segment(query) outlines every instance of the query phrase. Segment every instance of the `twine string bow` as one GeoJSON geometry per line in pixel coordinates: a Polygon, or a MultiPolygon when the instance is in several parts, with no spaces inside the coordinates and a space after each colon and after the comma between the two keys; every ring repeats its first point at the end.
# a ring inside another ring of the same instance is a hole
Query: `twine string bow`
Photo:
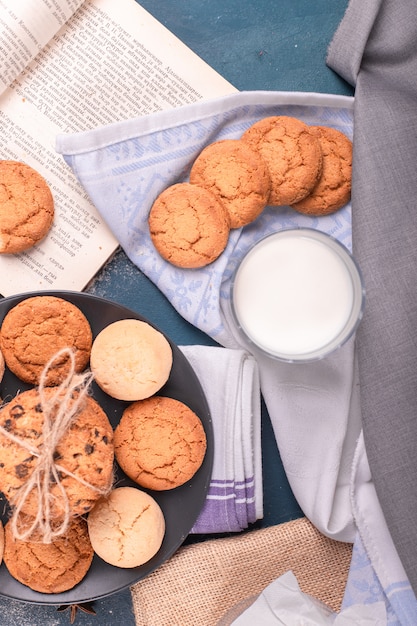
{"type": "Polygon", "coordinates": [[[39,532],[43,543],[51,543],[53,539],[64,534],[68,528],[71,518],[69,499],[61,479],[62,475],[70,476],[83,485],[104,495],[108,492],[95,487],[56,462],[54,454],[58,444],[70,427],[76,417],[89,390],[93,377],[90,371],[77,374],[74,352],[69,348],[63,348],[50,359],[42,371],[38,389],[43,417],[42,442],[37,448],[0,426],[0,433],[21,447],[37,458],[36,464],[29,478],[19,489],[13,497],[11,520],[13,535],[16,539],[28,540],[35,530],[39,532]],[[53,388],[47,386],[47,374],[62,357],[67,357],[69,362],[68,373],[60,385],[53,388]],[[21,515],[28,497],[34,489],[37,499],[36,514],[30,524],[20,528],[21,515]],[[57,520],[53,515],[53,502],[58,499],[64,510],[63,516],[57,520]],[[51,484],[57,484],[58,496],[51,492],[51,484]]]}

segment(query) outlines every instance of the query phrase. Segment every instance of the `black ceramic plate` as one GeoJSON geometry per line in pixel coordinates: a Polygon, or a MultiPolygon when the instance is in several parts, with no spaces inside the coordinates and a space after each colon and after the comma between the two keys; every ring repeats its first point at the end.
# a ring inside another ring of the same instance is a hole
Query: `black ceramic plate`
{"type": "MultiPolygon", "coordinates": [[[[189,406],[201,418],[207,437],[207,452],[202,466],[191,480],[184,485],[172,490],[161,492],[148,492],[157,500],[163,511],[166,522],[166,532],[161,548],[153,558],[142,566],[130,569],[124,569],[111,566],[95,556],[91,567],[85,578],[74,588],[63,593],[55,594],[44,594],[36,592],[21,584],[9,575],[4,563],[0,566],[0,595],[24,601],[45,604],[68,604],[88,602],[113,593],[133,584],[148,575],[170,557],[184,541],[197,518],[204,503],[210,480],[213,460],[213,431],[209,410],[205,396],[192,367],[177,346],[167,337],[173,351],[173,367],[168,381],[159,393],[180,400],[189,406]]],[[[63,291],[53,291],[38,293],[30,293],[11,297],[0,300],[0,325],[8,311],[21,300],[36,295],[54,295],[65,299],[73,303],[81,309],[91,324],[94,337],[108,324],[121,319],[131,318],[145,321],[154,326],[151,321],[124,307],[103,299],[83,293],[63,291]]],[[[106,412],[113,427],[117,425],[123,410],[129,404],[111,398],[103,392],[93,383],[92,391],[95,398],[106,412]]],[[[14,395],[19,391],[29,388],[6,369],[4,377],[0,385],[0,394],[3,399],[14,395]]],[[[134,485],[117,466],[116,486],[134,485]]],[[[1,507],[2,520],[6,522],[5,501],[1,507]]]]}

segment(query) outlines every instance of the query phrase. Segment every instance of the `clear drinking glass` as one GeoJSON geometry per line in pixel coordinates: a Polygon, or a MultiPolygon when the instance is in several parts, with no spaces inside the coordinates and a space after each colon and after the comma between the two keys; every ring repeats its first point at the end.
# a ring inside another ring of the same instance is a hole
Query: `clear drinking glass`
{"type": "Polygon", "coordinates": [[[262,239],[251,248],[239,264],[232,279],[231,294],[232,310],[237,327],[244,338],[263,352],[276,359],[296,363],[313,361],[324,357],[344,344],[354,333],[363,315],[365,299],[365,291],[360,270],[351,253],[336,239],[320,231],[310,228],[283,229],[262,239]]]}

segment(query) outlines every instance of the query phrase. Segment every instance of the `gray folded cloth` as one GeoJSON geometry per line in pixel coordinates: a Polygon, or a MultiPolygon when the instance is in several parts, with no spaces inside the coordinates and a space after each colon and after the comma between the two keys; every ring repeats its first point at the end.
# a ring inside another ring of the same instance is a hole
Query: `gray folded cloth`
{"type": "Polygon", "coordinates": [[[396,548],[415,592],[417,588],[417,267],[417,5],[415,0],[351,0],[345,17],[329,49],[328,64],[355,87],[352,210],[354,253],[363,271],[367,294],[366,312],[357,336],[364,440],[370,467],[380,503],[396,548]]]}

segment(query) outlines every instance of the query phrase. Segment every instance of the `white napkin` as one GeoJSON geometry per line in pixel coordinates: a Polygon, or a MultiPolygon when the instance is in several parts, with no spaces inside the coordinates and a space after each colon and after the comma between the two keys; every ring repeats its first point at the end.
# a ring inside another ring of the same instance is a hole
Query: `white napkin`
{"type": "Polygon", "coordinates": [[[335,613],[315,599],[302,592],[293,573],[289,571],[268,585],[251,606],[232,622],[231,626],[278,626],[359,626],[386,626],[387,622],[385,606],[383,602],[376,603],[371,606],[363,604],[353,606],[335,613]]]}
{"type": "Polygon", "coordinates": [[[243,350],[231,350],[218,347],[198,346],[181,346],[181,350],[193,367],[206,395],[212,419],[215,445],[212,476],[205,504],[191,532],[196,533],[215,533],[240,531],[263,516],[262,464],[261,453],[261,420],[260,391],[258,369],[255,359],[243,350]]]}
{"type": "MultiPolygon", "coordinates": [[[[229,324],[229,279],[240,256],[261,237],[285,227],[305,226],[321,230],[336,237],[350,249],[351,245],[351,217],[349,204],[333,215],[320,218],[304,216],[287,207],[266,209],[254,223],[231,234],[227,248],[217,261],[199,270],[181,270],[162,260],[151,243],[147,223],[149,210],[157,194],[172,183],[187,179],[190,165],[205,145],[219,139],[239,137],[252,122],[269,115],[291,115],[312,124],[326,124],[352,136],[352,98],[317,94],[271,92],[242,92],[217,100],[200,102],[189,106],[115,124],[84,133],[57,137],[56,147],[70,165],[129,257],[158,287],[182,316],[226,347],[242,349],[242,345],[229,324]]],[[[261,385],[289,482],[304,513],[324,534],[337,539],[353,541],[355,534],[348,485],[358,429],[356,412],[351,413],[354,349],[352,341],[331,357],[306,366],[282,364],[258,356],[261,385]]]]}

